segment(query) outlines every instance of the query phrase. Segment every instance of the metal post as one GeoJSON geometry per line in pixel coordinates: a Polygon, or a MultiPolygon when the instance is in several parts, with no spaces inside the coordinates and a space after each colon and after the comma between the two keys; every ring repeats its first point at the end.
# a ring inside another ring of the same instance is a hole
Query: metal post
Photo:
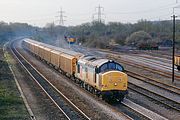
{"type": "Polygon", "coordinates": [[[175,20],[176,16],[174,14],[173,16],[173,44],[172,42],[173,46],[172,45],[173,49],[172,60],[172,84],[174,81],[174,62],[175,48],[175,20]]]}
{"type": "Polygon", "coordinates": [[[70,40],[69,42],[69,50],[70,48],[70,40]]]}

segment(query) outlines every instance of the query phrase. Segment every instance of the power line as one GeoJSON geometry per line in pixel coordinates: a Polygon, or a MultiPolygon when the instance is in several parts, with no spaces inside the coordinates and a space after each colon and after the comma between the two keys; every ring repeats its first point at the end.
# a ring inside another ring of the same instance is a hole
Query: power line
{"type": "Polygon", "coordinates": [[[101,11],[104,11],[104,8],[99,5],[99,6],[95,8],[97,11],[97,12],[93,14],[93,19],[94,21],[94,17],[97,16],[97,19],[96,20],[100,23],[104,22],[106,20],[102,19],[102,16],[105,14],[101,11]]]}
{"type": "Polygon", "coordinates": [[[60,19],[56,21],[60,22],[59,23],[59,25],[63,26],[64,25],[64,21],[67,21],[63,18],[67,16],[62,15],[66,12],[64,11],[62,11],[62,7],[60,11],[58,11],[58,13],[59,15],[55,17],[58,17],[60,19]]]}

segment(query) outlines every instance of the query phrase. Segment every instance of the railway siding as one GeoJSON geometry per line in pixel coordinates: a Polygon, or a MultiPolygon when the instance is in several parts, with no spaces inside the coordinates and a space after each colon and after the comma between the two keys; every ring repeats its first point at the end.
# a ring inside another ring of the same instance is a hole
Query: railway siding
{"type": "Polygon", "coordinates": [[[179,105],[180,103],[180,96],[178,95],[176,95],[172,93],[162,90],[162,89],[155,86],[150,85],[141,81],[141,82],[137,80],[130,77],[129,78],[129,82],[141,87],[148,90],[158,94],[165,97],[170,99],[171,100],[176,101],[179,105]]]}
{"type": "Polygon", "coordinates": [[[124,65],[127,71],[134,71],[140,74],[142,74],[143,72],[144,76],[149,76],[155,79],[158,78],[160,79],[158,80],[162,80],[160,81],[166,84],[175,85],[173,86],[179,87],[180,85],[179,81],[180,79],[178,77],[180,76],[176,75],[175,76],[175,80],[174,84],[172,84],[171,79],[171,73],[159,70],[160,69],[154,69],[149,66],[145,66],[141,64],[137,64],[136,62],[126,60],[122,60],[119,56],[114,57],[116,56],[107,56],[111,58],[111,59],[115,59],[124,65]]]}
{"type": "Polygon", "coordinates": [[[166,83],[160,81],[160,80],[152,78],[153,77],[148,77],[131,71],[126,71],[128,74],[130,76],[137,79],[149,84],[156,86],[168,91],[178,95],[180,95],[180,88],[173,85],[170,85],[166,83]]]}

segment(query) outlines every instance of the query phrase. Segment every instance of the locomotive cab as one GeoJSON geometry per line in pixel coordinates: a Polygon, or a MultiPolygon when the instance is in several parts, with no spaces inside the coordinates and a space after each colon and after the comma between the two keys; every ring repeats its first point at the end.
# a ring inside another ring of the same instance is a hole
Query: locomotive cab
{"type": "Polygon", "coordinates": [[[127,93],[127,76],[124,72],[124,70],[123,66],[118,63],[111,60],[105,59],[98,59],[92,56],[84,56],[80,58],[77,63],[77,68],[76,72],[75,77],[82,81],[83,86],[88,86],[87,89],[89,88],[93,88],[95,91],[97,95],[101,95],[103,99],[110,101],[113,99],[117,100],[122,101],[124,97],[127,93]]]}
{"type": "Polygon", "coordinates": [[[97,73],[99,74],[96,74],[98,79],[99,88],[102,92],[102,97],[106,99],[107,98],[116,99],[121,101],[127,93],[127,83],[128,77],[127,79],[127,74],[123,73],[124,69],[120,64],[110,60],[110,61],[107,62],[103,64],[97,68],[97,73]]]}

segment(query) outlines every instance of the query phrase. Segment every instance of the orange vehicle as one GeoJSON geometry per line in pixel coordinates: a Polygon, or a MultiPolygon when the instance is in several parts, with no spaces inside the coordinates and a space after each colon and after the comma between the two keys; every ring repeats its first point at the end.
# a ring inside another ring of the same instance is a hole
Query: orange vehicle
{"type": "Polygon", "coordinates": [[[24,39],[23,44],[26,49],[33,54],[34,54],[40,58],[40,59],[53,66],[66,76],[70,77],[84,88],[92,93],[102,97],[105,100],[111,100],[122,101],[125,96],[128,92],[127,90],[128,84],[128,78],[126,73],[124,73],[124,69],[123,66],[116,62],[112,60],[102,58],[98,58],[94,56],[88,55],[84,55],[80,53],[65,49],[59,48],[54,46],[28,39],[24,39]]]}
{"type": "Polygon", "coordinates": [[[176,55],[178,56],[175,56],[175,65],[176,65],[178,70],[180,71],[180,55],[176,55]]]}
{"type": "Polygon", "coordinates": [[[51,62],[50,62],[57,70],[60,66],[60,62],[61,58],[60,55],[63,53],[61,52],[56,50],[52,50],[51,53],[51,62]]]}

